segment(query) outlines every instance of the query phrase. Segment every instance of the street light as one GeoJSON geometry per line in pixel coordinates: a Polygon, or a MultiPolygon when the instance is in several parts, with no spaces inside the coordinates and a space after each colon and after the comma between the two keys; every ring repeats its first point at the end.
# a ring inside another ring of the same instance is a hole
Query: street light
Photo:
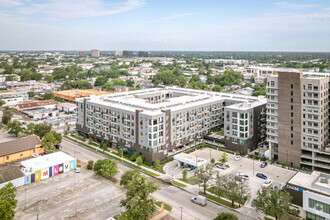
{"type": "Polygon", "coordinates": [[[181,220],[182,220],[182,211],[183,207],[180,207],[181,211],[181,220]]]}

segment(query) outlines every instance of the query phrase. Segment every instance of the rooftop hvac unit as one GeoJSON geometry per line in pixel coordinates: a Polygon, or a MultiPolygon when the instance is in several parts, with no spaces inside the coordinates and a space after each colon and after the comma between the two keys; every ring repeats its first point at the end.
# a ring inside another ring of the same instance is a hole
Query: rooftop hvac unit
{"type": "Polygon", "coordinates": [[[327,185],[328,181],[328,178],[324,177],[320,177],[320,182],[322,183],[326,183],[327,185]]]}

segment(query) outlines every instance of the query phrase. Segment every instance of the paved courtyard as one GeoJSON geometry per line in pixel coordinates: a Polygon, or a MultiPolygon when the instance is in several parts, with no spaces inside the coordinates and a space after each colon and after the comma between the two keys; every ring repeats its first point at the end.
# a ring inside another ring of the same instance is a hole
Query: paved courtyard
{"type": "MultiPolygon", "coordinates": [[[[255,196],[257,192],[261,187],[265,180],[256,177],[256,173],[262,173],[267,176],[268,179],[273,180],[273,185],[283,187],[290,178],[295,175],[295,171],[284,169],[280,167],[268,164],[265,168],[261,168],[260,166],[262,162],[258,161],[248,158],[243,158],[239,161],[235,161],[235,155],[227,153],[228,157],[227,156],[228,160],[227,164],[231,167],[225,170],[215,168],[222,176],[229,173],[234,174],[241,173],[245,174],[249,176],[248,184],[251,190],[252,199],[248,200],[247,206],[250,206],[252,200],[255,196]]],[[[223,152],[208,148],[204,148],[193,152],[190,154],[199,157],[206,159],[208,164],[210,162],[210,158],[214,158],[216,161],[221,158],[223,152]]],[[[173,161],[165,165],[164,169],[167,174],[176,178],[182,178],[182,172],[183,168],[178,166],[178,161],[173,161]]],[[[195,171],[188,171],[188,177],[193,175],[195,171]]]]}

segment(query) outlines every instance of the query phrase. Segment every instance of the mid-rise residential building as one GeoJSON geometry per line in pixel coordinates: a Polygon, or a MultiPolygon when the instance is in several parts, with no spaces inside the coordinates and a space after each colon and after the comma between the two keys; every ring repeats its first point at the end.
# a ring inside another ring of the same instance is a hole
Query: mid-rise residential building
{"type": "Polygon", "coordinates": [[[294,206],[298,206],[300,211],[299,215],[304,219],[311,220],[326,220],[330,219],[330,175],[315,171],[310,174],[302,172],[299,172],[289,180],[284,188],[288,192],[289,192],[292,198],[292,202],[294,206]]]}
{"type": "Polygon", "coordinates": [[[282,163],[292,167],[302,167],[314,170],[329,172],[330,168],[330,149],[328,145],[329,137],[329,91],[330,75],[321,73],[278,72],[278,76],[269,76],[267,80],[267,96],[268,100],[267,109],[267,139],[272,157],[282,163]]]}
{"type": "Polygon", "coordinates": [[[123,50],[116,50],[115,52],[115,56],[123,56],[123,50]]]}
{"type": "Polygon", "coordinates": [[[124,50],[123,52],[123,56],[126,57],[132,57],[133,55],[133,51],[124,50]]]}
{"type": "Polygon", "coordinates": [[[172,87],[165,87],[118,93],[100,96],[93,96],[77,99],[77,130],[99,141],[105,141],[110,147],[121,148],[125,151],[135,152],[143,155],[147,161],[163,160],[170,155],[174,148],[191,145],[209,133],[213,129],[225,127],[225,141],[227,149],[246,153],[256,148],[258,143],[265,135],[265,115],[266,99],[262,97],[255,97],[180,88],[172,87]]]}
{"type": "Polygon", "coordinates": [[[92,49],[91,52],[91,56],[94,57],[99,57],[100,55],[100,51],[97,49],[92,49]]]}

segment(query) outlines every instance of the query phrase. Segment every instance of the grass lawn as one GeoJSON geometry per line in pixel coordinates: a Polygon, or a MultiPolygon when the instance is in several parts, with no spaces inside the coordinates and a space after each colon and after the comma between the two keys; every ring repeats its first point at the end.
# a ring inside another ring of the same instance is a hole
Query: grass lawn
{"type": "Polygon", "coordinates": [[[172,180],[174,181],[171,181],[172,184],[179,187],[187,187],[187,186],[179,182],[172,180]]]}
{"type": "Polygon", "coordinates": [[[192,176],[190,177],[185,180],[182,178],[178,178],[179,180],[188,184],[194,185],[197,184],[193,182],[193,180],[195,177],[196,176],[192,176]]]}
{"type": "Polygon", "coordinates": [[[142,169],[143,172],[152,176],[156,177],[160,176],[159,175],[144,169],[142,169]]]}
{"type": "MultiPolygon", "coordinates": [[[[173,208],[169,205],[165,203],[164,208],[166,209],[164,210],[171,211],[172,209],[173,208]]],[[[164,202],[158,201],[156,203],[157,206],[161,207],[161,204],[164,202]]]]}
{"type": "Polygon", "coordinates": [[[224,136],[224,129],[222,129],[218,132],[216,133],[219,134],[217,135],[224,136]]]}
{"type": "Polygon", "coordinates": [[[240,208],[239,206],[235,205],[234,204],[234,208],[231,203],[232,202],[229,202],[220,198],[214,196],[206,193],[205,195],[203,192],[199,192],[199,196],[200,195],[207,197],[209,199],[224,205],[228,207],[230,207],[236,209],[240,208]]]}
{"type": "MultiPolygon", "coordinates": [[[[235,200],[236,203],[245,204],[245,203],[247,199],[247,197],[244,197],[242,202],[239,198],[239,200],[235,200]]],[[[217,194],[214,189],[213,187],[206,189],[206,191],[210,192],[217,195],[217,194]]],[[[224,190],[221,191],[223,192],[220,192],[221,197],[223,197],[227,199],[232,200],[226,196],[224,192],[226,191],[224,190]]]]}

